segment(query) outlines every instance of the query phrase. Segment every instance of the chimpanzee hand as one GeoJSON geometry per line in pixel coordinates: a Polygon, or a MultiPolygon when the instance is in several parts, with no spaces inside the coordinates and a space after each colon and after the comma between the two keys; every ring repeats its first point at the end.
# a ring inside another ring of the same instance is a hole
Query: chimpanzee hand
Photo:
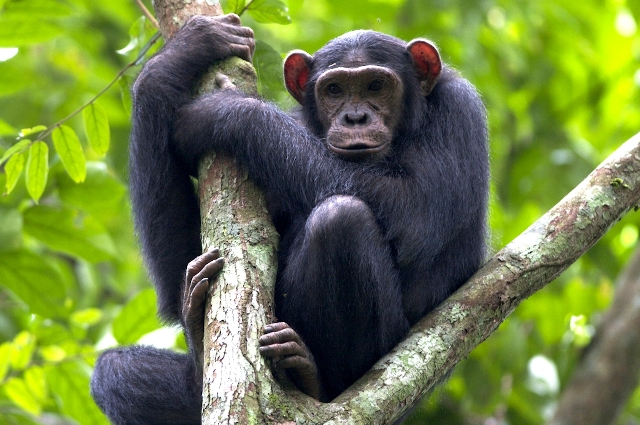
{"type": "Polygon", "coordinates": [[[251,62],[255,47],[254,33],[250,28],[241,26],[240,18],[234,14],[230,14],[213,17],[197,15],[188,20],[167,45],[166,49],[175,52],[180,52],[183,56],[195,58],[199,61],[205,61],[209,63],[233,56],[239,57],[247,61],[251,62]]]}
{"type": "Polygon", "coordinates": [[[184,289],[182,297],[182,319],[189,348],[192,353],[195,357],[197,365],[202,368],[203,359],[204,317],[206,293],[209,287],[210,281],[217,276],[223,267],[224,261],[217,248],[198,257],[189,263],[187,268],[184,289]]]}
{"type": "Polygon", "coordinates": [[[273,364],[275,368],[288,371],[288,375],[297,387],[310,396],[320,401],[322,394],[322,390],[316,364],[313,356],[300,337],[287,323],[281,322],[268,325],[264,328],[265,334],[258,340],[261,346],[259,349],[260,353],[266,357],[273,359],[273,364]]]}

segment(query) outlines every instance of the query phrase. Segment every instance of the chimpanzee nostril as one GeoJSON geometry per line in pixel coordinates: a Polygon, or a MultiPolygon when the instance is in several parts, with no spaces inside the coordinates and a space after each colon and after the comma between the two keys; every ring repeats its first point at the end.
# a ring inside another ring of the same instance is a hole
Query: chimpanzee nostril
{"type": "Polygon", "coordinates": [[[346,112],[343,117],[343,123],[348,126],[366,125],[370,122],[369,115],[365,112],[346,112]]]}

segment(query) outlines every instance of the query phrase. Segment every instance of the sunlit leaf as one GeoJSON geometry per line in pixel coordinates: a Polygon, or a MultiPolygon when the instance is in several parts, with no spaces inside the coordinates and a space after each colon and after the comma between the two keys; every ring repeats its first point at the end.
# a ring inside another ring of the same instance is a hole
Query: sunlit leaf
{"type": "Polygon", "coordinates": [[[53,366],[46,366],[45,370],[47,378],[51,391],[56,394],[56,398],[59,404],[58,407],[62,413],[69,416],[84,425],[109,425],[105,417],[100,411],[91,398],[88,390],[90,377],[90,370],[83,362],[77,361],[75,362],[63,362],[53,366]]]}
{"type": "Polygon", "coordinates": [[[27,367],[32,358],[36,344],[36,337],[31,333],[26,331],[22,331],[14,338],[11,347],[11,365],[14,370],[20,370],[27,367]]]}
{"type": "Polygon", "coordinates": [[[11,193],[15,187],[19,178],[21,174],[24,169],[25,163],[25,157],[23,153],[17,153],[11,156],[5,165],[4,169],[6,174],[6,194],[11,193]]]}
{"type": "Polygon", "coordinates": [[[26,183],[27,189],[31,197],[37,202],[38,202],[43,193],[46,186],[49,167],[48,164],[48,147],[46,143],[39,141],[30,146],[26,169],[26,183]]]}
{"type": "Polygon", "coordinates": [[[22,379],[15,377],[8,379],[3,385],[5,394],[11,401],[22,409],[36,416],[40,414],[42,409],[41,405],[31,393],[29,388],[26,383],[22,379]]]}
{"type": "Polygon", "coordinates": [[[65,350],[59,346],[55,345],[48,346],[42,347],[39,351],[40,354],[46,361],[56,363],[54,362],[59,362],[63,360],[68,356],[65,350]]]}
{"type": "Polygon", "coordinates": [[[102,310],[95,308],[90,308],[74,312],[71,316],[71,319],[74,323],[84,327],[92,326],[99,322],[102,318],[103,314],[102,310]]]}
{"type": "Polygon", "coordinates": [[[25,250],[0,253],[0,281],[3,287],[9,290],[24,302],[28,306],[30,311],[44,317],[55,317],[63,315],[65,311],[64,304],[66,296],[62,277],[59,270],[54,267],[45,259],[40,256],[25,250]]]}
{"type": "Polygon", "coordinates": [[[47,127],[43,125],[38,125],[33,127],[21,129],[19,133],[20,137],[25,137],[33,134],[38,133],[47,129],[47,127]]]}
{"type": "Polygon", "coordinates": [[[67,126],[63,125],[56,128],[52,133],[52,137],[55,148],[62,162],[70,177],[77,183],[83,182],[86,176],[86,162],[82,146],[74,130],[67,126]]]}
{"type": "Polygon", "coordinates": [[[31,140],[25,139],[23,139],[6,150],[2,157],[0,159],[0,164],[1,164],[7,160],[10,156],[27,148],[31,142],[31,140]]]}
{"type": "Polygon", "coordinates": [[[77,211],[69,208],[55,208],[47,206],[35,206],[25,210],[23,214],[24,220],[24,231],[47,245],[52,249],[83,258],[91,262],[96,262],[111,259],[116,253],[115,248],[111,238],[102,225],[89,216],[80,216],[77,211]]]}
{"type": "Polygon", "coordinates": [[[4,380],[9,369],[10,364],[11,350],[11,345],[8,341],[4,343],[0,344],[0,383],[4,380]]]}
{"type": "Polygon", "coordinates": [[[291,20],[288,9],[285,3],[280,0],[255,0],[250,4],[248,9],[249,13],[257,22],[264,23],[270,23],[287,24],[291,23],[291,20]]]}
{"type": "Polygon", "coordinates": [[[31,394],[40,404],[46,401],[48,395],[44,370],[38,366],[32,366],[24,372],[24,380],[31,394]]]}
{"type": "Polygon", "coordinates": [[[113,322],[112,327],[113,335],[120,344],[130,344],[136,342],[139,338],[148,333],[161,327],[161,325],[156,316],[156,299],[155,292],[151,289],[147,289],[142,291],[125,306],[113,322]]]}
{"type": "Polygon", "coordinates": [[[83,116],[85,129],[89,143],[94,151],[98,154],[102,156],[108,151],[110,142],[110,129],[108,119],[106,112],[102,106],[95,103],[93,103],[83,110],[83,116]]]}

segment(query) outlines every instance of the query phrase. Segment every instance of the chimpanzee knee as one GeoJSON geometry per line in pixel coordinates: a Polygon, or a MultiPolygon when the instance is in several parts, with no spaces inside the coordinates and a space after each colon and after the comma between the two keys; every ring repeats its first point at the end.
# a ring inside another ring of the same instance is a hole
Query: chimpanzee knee
{"type": "Polygon", "coordinates": [[[340,195],[335,195],[326,199],[316,206],[311,213],[307,221],[306,228],[307,237],[313,239],[319,238],[322,240],[327,238],[332,240],[337,238],[342,240],[351,238],[366,239],[373,237],[377,237],[381,238],[381,232],[377,225],[376,219],[373,213],[367,204],[362,200],[354,196],[340,195]]]}

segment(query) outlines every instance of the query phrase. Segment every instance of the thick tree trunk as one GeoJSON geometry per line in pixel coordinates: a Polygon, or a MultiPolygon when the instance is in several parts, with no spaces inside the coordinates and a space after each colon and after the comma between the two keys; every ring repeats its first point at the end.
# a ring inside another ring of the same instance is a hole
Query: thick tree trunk
{"type": "Polygon", "coordinates": [[[563,391],[557,411],[548,425],[608,425],[616,423],[618,415],[637,386],[640,379],[640,246],[625,270],[618,279],[613,303],[598,325],[595,337],[586,349],[569,385],[563,391]]]}
{"type": "MultiPolygon", "coordinates": [[[[199,169],[199,197],[201,201],[202,241],[203,249],[208,250],[217,247],[225,258],[225,266],[215,285],[211,289],[205,320],[203,398],[202,424],[241,424],[266,422],[268,401],[279,387],[268,370],[268,364],[259,354],[257,341],[267,323],[273,322],[273,287],[277,265],[276,252],[278,236],[270,221],[263,195],[247,177],[245,172],[229,157],[213,153],[202,160],[199,169]]],[[[169,38],[192,16],[199,14],[216,16],[222,14],[222,9],[216,0],[155,0],[154,6],[164,37],[169,38]]],[[[200,93],[215,90],[215,73],[220,72],[228,76],[237,88],[247,93],[256,93],[256,73],[251,65],[237,58],[232,58],[214,66],[201,82],[200,93]]]]}
{"type": "MultiPolygon", "coordinates": [[[[452,368],[483,340],[487,338],[520,302],[555,278],[590,247],[640,199],[640,134],[626,143],[592,173],[561,202],[495,256],[462,288],[413,328],[403,342],[375,365],[365,376],[331,403],[320,404],[294,390],[283,391],[273,378],[257,349],[262,326],[270,320],[275,262],[276,235],[269,223],[261,196],[243,173],[232,165],[232,160],[211,157],[203,161],[200,176],[203,240],[204,248],[220,247],[227,261],[223,275],[214,289],[206,321],[205,352],[205,379],[203,423],[250,423],[289,424],[293,421],[309,424],[390,424],[435,387],[452,368]]],[[[164,0],[155,2],[156,14],[163,20],[172,19],[166,8],[178,13],[175,23],[182,24],[191,13],[203,13],[201,7],[217,2],[210,0],[164,0]]],[[[174,25],[173,21],[163,26],[169,34],[174,25]]]]}

